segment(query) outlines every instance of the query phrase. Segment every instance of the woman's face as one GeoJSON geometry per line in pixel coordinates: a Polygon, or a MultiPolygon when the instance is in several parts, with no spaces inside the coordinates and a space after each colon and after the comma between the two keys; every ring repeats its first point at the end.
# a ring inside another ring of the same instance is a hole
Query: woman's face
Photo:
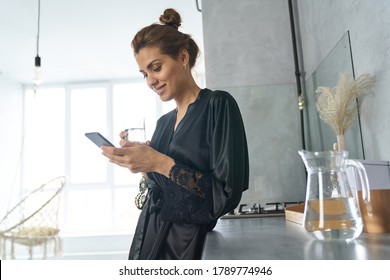
{"type": "Polygon", "coordinates": [[[186,84],[186,78],[184,66],[185,60],[185,57],[183,61],[183,54],[180,54],[178,59],[174,59],[167,55],[160,54],[159,48],[155,47],[147,47],[141,49],[135,57],[137,63],[141,72],[144,76],[149,87],[159,95],[162,101],[168,101],[177,98],[184,92],[184,88],[186,84]]]}

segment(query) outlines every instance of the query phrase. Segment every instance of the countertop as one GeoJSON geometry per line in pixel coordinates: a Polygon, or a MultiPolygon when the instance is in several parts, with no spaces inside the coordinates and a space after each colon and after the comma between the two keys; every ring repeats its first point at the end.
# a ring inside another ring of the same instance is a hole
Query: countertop
{"type": "Polygon", "coordinates": [[[300,224],[288,221],[283,217],[250,218],[238,219],[220,219],[213,231],[209,232],[206,239],[203,255],[203,259],[208,260],[289,260],[304,260],[327,259],[333,260],[374,259],[378,259],[390,260],[390,233],[382,234],[363,233],[355,240],[348,243],[344,242],[330,242],[318,241],[311,238],[300,224]]]}

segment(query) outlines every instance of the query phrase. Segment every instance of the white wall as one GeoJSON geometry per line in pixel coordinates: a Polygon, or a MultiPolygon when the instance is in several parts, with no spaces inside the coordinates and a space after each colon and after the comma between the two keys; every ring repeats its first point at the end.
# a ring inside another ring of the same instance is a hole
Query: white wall
{"type": "Polygon", "coordinates": [[[22,85],[13,81],[2,75],[0,75],[0,145],[1,149],[0,156],[0,217],[3,217],[8,207],[11,200],[11,193],[16,197],[19,193],[19,176],[18,172],[20,165],[20,159],[22,135],[23,107],[23,89],[22,85]]]}
{"type": "Polygon", "coordinates": [[[301,35],[304,66],[308,78],[342,36],[349,30],[351,39],[351,44],[355,73],[356,77],[363,73],[368,73],[376,76],[377,83],[373,94],[365,98],[362,103],[361,114],[362,132],[366,160],[390,160],[390,112],[389,108],[390,100],[390,8],[390,1],[386,0],[324,0],[320,1],[304,0],[297,0],[301,35]]]}

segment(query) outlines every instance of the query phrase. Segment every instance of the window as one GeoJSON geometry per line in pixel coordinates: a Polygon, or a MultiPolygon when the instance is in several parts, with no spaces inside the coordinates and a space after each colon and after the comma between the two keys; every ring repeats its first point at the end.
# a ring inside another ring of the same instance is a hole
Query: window
{"type": "Polygon", "coordinates": [[[146,138],[150,139],[154,131],[156,120],[164,113],[173,109],[175,105],[173,101],[163,104],[155,94],[143,83],[117,83],[70,85],[41,89],[35,93],[31,90],[27,90],[25,96],[25,123],[23,169],[22,174],[24,190],[32,189],[56,176],[66,175],[67,183],[64,189],[61,213],[61,231],[68,233],[85,234],[89,232],[105,232],[120,231],[133,232],[140,212],[135,206],[134,199],[137,192],[140,174],[133,174],[128,170],[109,163],[107,159],[101,155],[101,150],[83,135],[87,132],[98,131],[118,146],[120,131],[126,128],[145,126],[146,138]]]}
{"type": "Polygon", "coordinates": [[[27,91],[25,95],[25,107],[23,164],[23,183],[25,191],[30,191],[59,174],[64,174],[65,170],[65,151],[64,149],[66,140],[64,126],[65,128],[65,90],[62,88],[52,88],[50,89],[42,89],[36,94],[31,90],[27,91]]]}
{"type": "Polygon", "coordinates": [[[69,146],[68,148],[70,157],[69,160],[69,175],[70,183],[74,184],[89,183],[102,183],[107,182],[108,173],[106,160],[99,152],[84,135],[87,132],[99,132],[104,135],[108,135],[108,117],[107,108],[108,100],[107,87],[88,87],[84,88],[70,88],[69,93],[70,97],[68,110],[69,116],[69,146]]]}

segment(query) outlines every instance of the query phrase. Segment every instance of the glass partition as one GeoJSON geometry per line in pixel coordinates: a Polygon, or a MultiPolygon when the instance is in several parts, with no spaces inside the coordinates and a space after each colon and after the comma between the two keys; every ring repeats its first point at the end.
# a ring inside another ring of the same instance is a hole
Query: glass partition
{"type": "MultiPolygon", "coordinates": [[[[298,109],[298,98],[295,84],[280,84],[276,85],[248,86],[244,87],[227,87],[223,89],[232,94],[238,102],[244,121],[248,142],[250,166],[250,189],[244,193],[241,203],[247,204],[256,203],[262,203],[301,201],[305,200],[306,176],[302,161],[297,152],[302,148],[300,113],[298,109]]],[[[333,87],[337,85],[340,73],[344,72],[348,73],[353,77],[353,66],[349,36],[347,32],[339,41],[305,83],[305,106],[304,119],[306,150],[320,151],[333,149],[333,144],[337,142],[335,133],[330,126],[320,119],[316,104],[319,94],[315,92],[319,86],[333,87]]],[[[353,125],[346,133],[345,142],[350,158],[360,159],[364,157],[359,122],[358,118],[353,125]]]]}
{"type": "MultiPolygon", "coordinates": [[[[319,94],[315,92],[318,87],[328,87],[332,88],[337,85],[340,73],[345,72],[354,78],[353,64],[349,34],[347,31],[309,78],[305,81],[305,119],[304,117],[306,149],[316,151],[333,150],[333,144],[337,142],[335,133],[330,126],[320,119],[319,114],[316,108],[316,104],[319,94]]],[[[360,159],[364,159],[364,154],[359,119],[357,118],[352,127],[348,129],[345,135],[345,144],[346,148],[349,152],[349,158],[360,159]]]]}

